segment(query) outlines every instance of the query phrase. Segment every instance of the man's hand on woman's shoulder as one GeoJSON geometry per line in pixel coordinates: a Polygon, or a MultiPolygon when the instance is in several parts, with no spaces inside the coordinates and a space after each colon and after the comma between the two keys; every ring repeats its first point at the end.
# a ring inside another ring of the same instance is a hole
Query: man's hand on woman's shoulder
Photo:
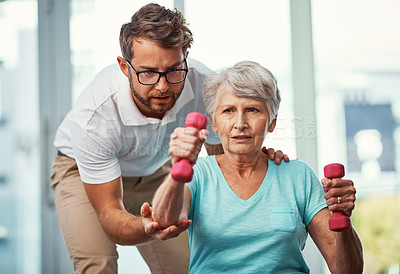
{"type": "Polygon", "coordinates": [[[262,150],[265,154],[267,154],[270,159],[275,161],[275,163],[279,165],[281,163],[282,159],[287,162],[290,161],[290,160],[287,154],[285,154],[280,150],[275,151],[273,148],[269,148],[263,147],[262,150]]]}

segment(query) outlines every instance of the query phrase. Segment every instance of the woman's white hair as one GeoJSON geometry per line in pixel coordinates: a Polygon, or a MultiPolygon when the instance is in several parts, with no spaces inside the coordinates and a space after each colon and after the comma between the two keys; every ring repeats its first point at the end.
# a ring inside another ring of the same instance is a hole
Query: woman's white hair
{"type": "Polygon", "coordinates": [[[231,93],[239,97],[249,98],[264,102],[269,112],[269,117],[268,126],[277,115],[281,99],[276,79],[270,71],[256,62],[250,61],[241,61],[230,67],[211,73],[207,78],[205,82],[203,92],[204,100],[209,116],[214,120],[215,111],[218,103],[217,100],[218,96],[217,92],[222,85],[231,93]]]}

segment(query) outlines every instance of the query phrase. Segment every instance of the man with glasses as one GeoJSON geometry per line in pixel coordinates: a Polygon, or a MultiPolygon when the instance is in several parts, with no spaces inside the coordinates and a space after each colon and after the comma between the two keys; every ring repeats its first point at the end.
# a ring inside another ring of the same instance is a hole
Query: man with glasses
{"type": "MultiPolygon", "coordinates": [[[[210,70],[198,61],[187,59],[188,51],[193,41],[192,36],[181,13],[167,9],[156,4],[148,4],[133,15],[130,22],[123,25],[120,34],[121,57],[117,57],[118,65],[110,66],[101,71],[83,92],[58,129],[54,143],[59,152],[53,164],[51,177],[59,223],[76,273],[117,273],[118,254],[115,245],[136,245],[152,273],[187,273],[189,264],[189,247],[187,231],[188,222],[183,222],[179,225],[166,228],[154,227],[146,234],[144,230],[140,210],[143,203],[151,201],[154,193],[170,170],[169,138],[175,128],[183,125],[186,115],[194,110],[206,114],[202,96],[202,87],[204,79],[210,70]]],[[[210,130],[205,146],[209,155],[222,152],[219,137],[210,130]]],[[[277,161],[287,157],[277,152],[277,161]]],[[[199,151],[200,146],[186,149],[199,151]]],[[[273,149],[269,151],[271,158],[275,157],[273,149]]],[[[196,130],[190,129],[195,134],[200,134],[196,130]]]]}

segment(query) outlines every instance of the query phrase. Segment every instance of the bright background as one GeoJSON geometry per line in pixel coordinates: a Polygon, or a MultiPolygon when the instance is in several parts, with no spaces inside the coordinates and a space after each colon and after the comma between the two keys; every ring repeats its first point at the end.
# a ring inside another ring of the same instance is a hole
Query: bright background
{"type": "MultiPolygon", "coordinates": [[[[364,245],[365,273],[399,273],[400,257],[400,204],[399,195],[400,145],[400,16],[400,0],[391,0],[311,1],[315,92],[315,117],[304,117],[295,113],[294,108],[299,103],[293,93],[290,1],[274,0],[255,0],[243,1],[219,0],[187,1],[183,2],[185,16],[194,35],[194,44],[189,54],[215,70],[246,59],[257,61],[268,68],[276,75],[282,95],[282,104],[279,112],[277,129],[266,141],[265,146],[283,150],[293,159],[298,157],[299,139],[311,139],[318,144],[318,165],[313,167],[320,178],[325,163],[340,162],[346,164],[346,177],[354,179],[357,189],[357,206],[352,219],[364,245]],[[295,120],[305,120],[305,128],[297,128],[295,120]]],[[[38,46],[38,2],[31,0],[0,1],[0,238],[0,273],[43,273],[46,261],[41,250],[50,236],[43,235],[42,210],[43,203],[52,206],[51,199],[42,190],[40,145],[43,134],[40,104],[38,46]]],[[[120,26],[129,20],[134,12],[149,1],[107,0],[70,0],[70,10],[71,84],[70,105],[97,72],[107,65],[116,62],[116,56],[120,55],[118,40],[120,26]]],[[[120,247],[120,273],[150,273],[134,247],[120,247]]],[[[155,1],[168,7],[173,7],[174,1],[155,1]]],[[[314,273],[319,273],[319,262],[313,264],[314,273]]],[[[66,259],[60,255],[55,264],[66,259]]],[[[66,65],[55,59],[57,66],[66,65]]],[[[54,254],[59,252],[54,245],[54,254]]],[[[316,254],[311,248],[310,254],[316,254]]]]}

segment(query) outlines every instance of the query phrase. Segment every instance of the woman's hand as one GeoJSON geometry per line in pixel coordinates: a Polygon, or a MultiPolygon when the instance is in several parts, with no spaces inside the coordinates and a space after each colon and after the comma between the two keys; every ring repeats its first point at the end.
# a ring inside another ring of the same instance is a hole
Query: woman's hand
{"type": "Polygon", "coordinates": [[[142,205],[141,210],[141,214],[143,226],[146,233],[147,234],[154,239],[161,240],[163,241],[172,238],[176,237],[184,231],[191,225],[192,221],[190,220],[182,220],[177,226],[173,225],[169,226],[170,227],[164,228],[160,227],[158,223],[153,220],[152,215],[152,209],[147,202],[142,205]]]}
{"type": "Polygon", "coordinates": [[[346,215],[350,217],[355,206],[356,196],[356,190],[354,184],[352,180],[345,180],[337,178],[332,179],[324,178],[321,181],[324,189],[326,202],[330,211],[342,211],[346,215]]]}
{"type": "Polygon", "coordinates": [[[193,164],[195,164],[202,146],[209,133],[206,129],[198,130],[189,126],[184,128],[176,128],[170,137],[169,149],[169,153],[172,157],[172,163],[174,163],[180,159],[185,158],[189,160],[193,164]]]}

